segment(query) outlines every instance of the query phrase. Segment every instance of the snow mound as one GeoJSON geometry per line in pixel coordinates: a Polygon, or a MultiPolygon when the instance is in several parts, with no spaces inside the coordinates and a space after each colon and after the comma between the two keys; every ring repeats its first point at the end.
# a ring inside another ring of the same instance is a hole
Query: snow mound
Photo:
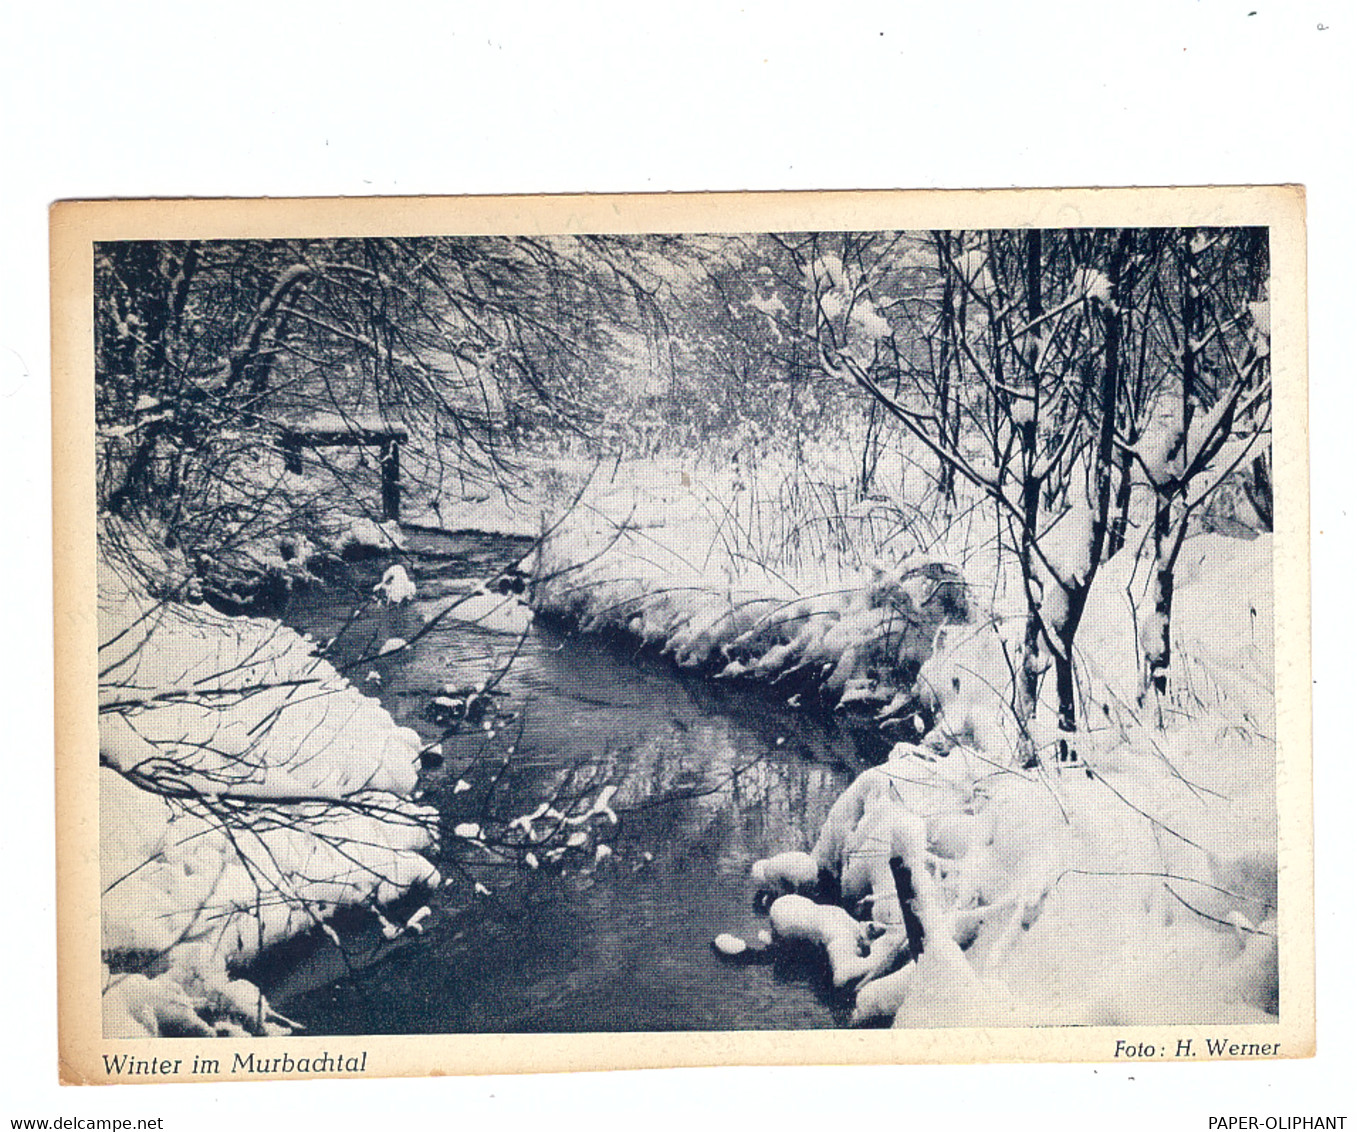
{"type": "Polygon", "coordinates": [[[389,567],[385,572],[381,580],[373,588],[374,594],[380,597],[386,602],[393,605],[399,605],[413,600],[417,592],[416,587],[403,566],[397,564],[389,567]]]}
{"type": "Polygon", "coordinates": [[[533,611],[513,594],[503,595],[482,587],[455,603],[448,616],[450,621],[474,626],[485,632],[517,636],[527,632],[532,622],[533,611]]]}
{"type": "Polygon", "coordinates": [[[329,539],[331,549],[340,556],[350,557],[367,555],[386,554],[394,550],[405,550],[406,540],[398,522],[394,520],[379,523],[368,517],[344,517],[341,526],[329,539]]]}
{"type": "Polygon", "coordinates": [[[781,890],[794,891],[814,887],[819,879],[818,865],[812,855],[798,851],[787,851],[770,858],[757,861],[751,869],[751,877],[761,888],[776,891],[781,890]]]}
{"type": "Polygon", "coordinates": [[[896,1026],[1215,1023],[1275,1020],[1277,1005],[1275,854],[1239,841],[1235,802],[1195,792],[1166,768],[1142,765],[1129,772],[1018,773],[964,747],[941,759],[908,746],[897,759],[861,774],[832,807],[811,854],[815,867],[838,879],[839,900],[818,902],[801,895],[782,896],[769,909],[773,935],[823,949],[835,985],[855,989],[855,1020],[889,1016],[896,1026]]]}
{"type": "Polygon", "coordinates": [[[209,609],[153,602],[131,584],[116,585],[106,577],[100,593],[101,670],[100,779],[103,949],[110,966],[104,1005],[106,1033],[192,1033],[211,1032],[219,1024],[259,1033],[278,1025],[251,986],[226,972],[287,937],[318,927],[340,905],[390,903],[417,885],[436,886],[439,875],[422,853],[434,844],[438,813],[411,801],[422,742],[314,653],[311,643],[273,621],[222,615],[209,609]]]}

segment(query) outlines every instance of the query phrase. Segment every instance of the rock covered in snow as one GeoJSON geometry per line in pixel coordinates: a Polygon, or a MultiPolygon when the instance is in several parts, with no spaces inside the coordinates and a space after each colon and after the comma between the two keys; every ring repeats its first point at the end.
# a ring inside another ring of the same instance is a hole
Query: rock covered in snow
{"type": "Polygon", "coordinates": [[[394,564],[385,571],[382,578],[373,588],[373,593],[387,603],[393,605],[400,605],[415,600],[417,588],[402,565],[394,564]]]}
{"type": "Polygon", "coordinates": [[[334,552],[346,558],[365,557],[389,553],[393,550],[405,550],[406,540],[398,522],[391,520],[379,524],[369,517],[348,517],[339,531],[330,541],[334,552]]]}
{"type": "Polygon", "coordinates": [[[743,940],[727,933],[721,933],[712,940],[712,947],[721,955],[727,957],[734,957],[740,955],[748,950],[748,944],[743,940]]]}
{"type": "Polygon", "coordinates": [[[711,941],[711,947],[716,954],[727,962],[739,965],[751,965],[772,962],[775,957],[772,936],[762,931],[756,941],[752,943],[729,933],[720,933],[711,941]]]}
{"type": "Polygon", "coordinates": [[[867,970],[864,961],[869,953],[867,927],[838,905],[821,904],[799,895],[789,894],[775,900],[768,911],[774,941],[799,941],[823,948],[829,961],[834,984],[839,987],[863,976],[867,970]]]}
{"type": "Polygon", "coordinates": [[[751,869],[751,877],[761,889],[789,892],[814,888],[819,880],[819,866],[810,854],[798,851],[787,851],[756,862],[751,869]]]}

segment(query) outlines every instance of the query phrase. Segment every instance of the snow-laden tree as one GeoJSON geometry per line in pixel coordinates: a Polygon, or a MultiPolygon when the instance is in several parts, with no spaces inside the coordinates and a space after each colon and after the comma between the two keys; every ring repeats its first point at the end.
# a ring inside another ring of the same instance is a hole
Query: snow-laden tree
{"type": "Polygon", "coordinates": [[[1146,685],[1160,695],[1166,691],[1171,660],[1171,626],[1175,567],[1193,523],[1228,484],[1237,484],[1265,531],[1272,526],[1271,449],[1270,317],[1267,299],[1268,251],[1265,229],[1189,230],[1158,237],[1159,254],[1141,341],[1141,366],[1153,368],[1153,395],[1146,395],[1128,381],[1124,387],[1123,478],[1129,483],[1132,461],[1153,492],[1154,600],[1142,626],[1146,685]]]}
{"type": "Polygon", "coordinates": [[[653,331],[653,306],[646,283],[632,269],[626,243],[601,239],[431,238],[104,243],[96,249],[96,401],[101,509],[158,525],[167,542],[226,565],[234,550],[263,539],[307,533],[308,493],[323,487],[351,513],[374,511],[372,477],[318,450],[305,477],[288,476],[276,457],[287,425],[320,419],[336,429],[397,426],[408,434],[405,477],[481,482],[511,473],[519,441],[541,428],[580,428],[607,402],[593,380],[621,325],[653,331]]]}
{"type": "Polygon", "coordinates": [[[951,470],[994,502],[1018,562],[1028,612],[1020,657],[1014,658],[1014,712],[1023,727],[1028,758],[1033,752],[1025,724],[1034,711],[1039,681],[1048,657],[1055,667],[1061,731],[1072,734],[1077,727],[1073,648],[1084,606],[1103,555],[1110,513],[1115,405],[1121,355],[1121,311],[1129,238],[1125,233],[1104,238],[1031,230],[934,237],[943,288],[940,356],[950,368],[904,390],[886,390],[850,336],[834,327],[842,286],[829,270],[817,287],[822,318],[817,333],[824,367],[866,390],[951,470]]]}
{"type": "Polygon", "coordinates": [[[1159,566],[1149,668],[1160,674],[1167,666],[1173,567],[1192,519],[1232,476],[1268,520],[1266,268],[1257,232],[1171,234],[1139,231],[1035,230],[932,234],[935,270],[921,273],[918,252],[907,238],[887,236],[780,239],[800,269],[814,321],[800,331],[812,338],[823,372],[863,391],[939,462],[938,488],[945,498],[960,481],[993,502],[1008,553],[1016,560],[1027,611],[1019,654],[1013,657],[1013,709],[1030,759],[1035,750],[1027,729],[1047,667],[1053,668],[1062,757],[1070,755],[1079,717],[1076,659],[1079,626],[1101,563],[1127,540],[1133,486],[1148,481],[1156,500],[1154,527],[1159,566]]]}

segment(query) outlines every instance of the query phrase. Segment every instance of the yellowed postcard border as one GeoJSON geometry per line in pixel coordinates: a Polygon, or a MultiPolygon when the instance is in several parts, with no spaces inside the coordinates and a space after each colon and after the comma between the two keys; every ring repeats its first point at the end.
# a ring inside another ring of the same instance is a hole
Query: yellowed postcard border
{"type": "Polygon", "coordinates": [[[729,1065],[1175,1060],[1183,1064],[1209,1060],[1208,1039],[1228,1043],[1220,1057],[1306,1057],[1314,1053],[1315,1026],[1305,245],[1304,190],[1298,186],[1179,188],[750,193],[498,197],[99,201],[58,203],[51,211],[59,1024],[59,1076],[66,1083],[409,1076],[729,1065]],[[1265,225],[1271,228],[1277,736],[1279,854],[1280,1016],[1271,1025],[631,1033],[314,1038],[102,1040],[100,999],[93,347],[93,243],[103,240],[393,235],[787,231],[1265,225]],[[104,1054],[128,1054],[148,1069],[136,1074],[109,1072],[104,1054]]]}

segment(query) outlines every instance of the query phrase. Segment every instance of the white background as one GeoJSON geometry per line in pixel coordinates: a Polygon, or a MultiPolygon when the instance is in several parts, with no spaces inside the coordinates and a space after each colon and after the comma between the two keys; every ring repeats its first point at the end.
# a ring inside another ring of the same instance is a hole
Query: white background
{"type": "Polygon", "coordinates": [[[0,957],[0,1129],[14,1116],[164,1116],[166,1129],[269,1128],[295,1123],[344,1129],[414,1123],[485,1129],[532,1120],[551,1130],[682,1123],[907,1125],[1206,1128],[1206,1114],[1348,1114],[1354,1112],[1353,821],[1350,530],[1354,402],[1354,144],[1357,11],[1338,0],[1141,0],[1123,5],[965,2],[828,4],[596,3],[490,4],[252,0],[223,4],[10,2],[0,27],[0,483],[4,502],[0,626],[4,697],[0,957]],[[1304,182],[1309,192],[1319,1057],[1301,1063],[684,1071],[495,1079],[58,1089],[55,1047],[46,208],[54,199],[88,197],[1259,183],[1304,182]]]}

